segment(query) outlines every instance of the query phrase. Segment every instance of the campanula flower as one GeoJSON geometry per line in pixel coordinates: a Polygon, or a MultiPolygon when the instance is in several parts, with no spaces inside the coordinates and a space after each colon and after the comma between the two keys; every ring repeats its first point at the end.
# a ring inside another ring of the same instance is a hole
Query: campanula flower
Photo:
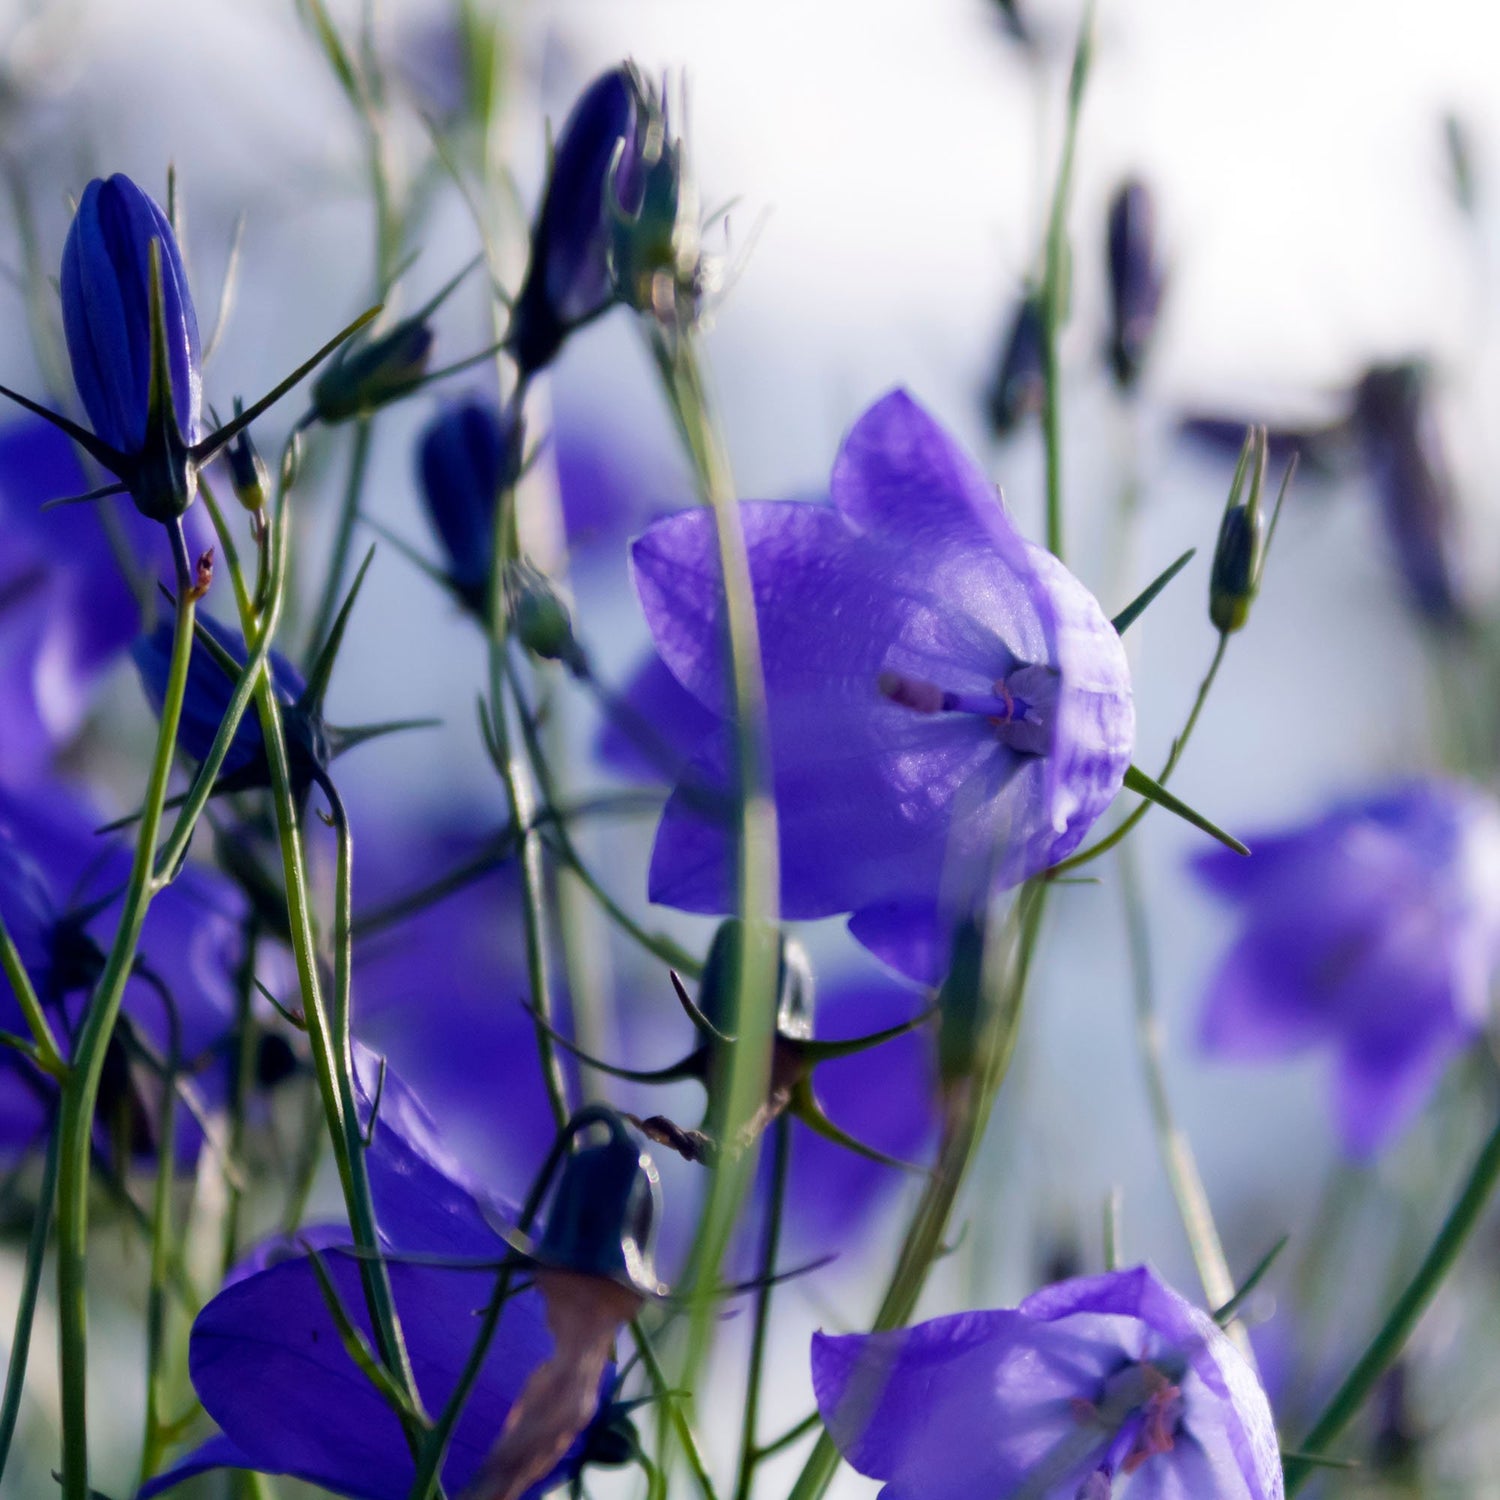
{"type": "MultiPolygon", "coordinates": [[[[415,1471],[400,1421],[349,1357],[308,1256],[284,1243],[257,1257],[254,1269],[236,1276],[199,1314],[190,1336],[189,1369],[197,1395],[220,1432],[141,1493],[143,1500],[217,1464],[290,1475],[357,1500],[405,1500],[415,1471]]],[[[441,1412],[471,1352],[481,1310],[495,1285],[496,1264],[513,1253],[498,1225],[516,1220],[514,1209],[483,1192],[447,1152],[431,1116],[393,1070],[386,1072],[367,1159],[375,1211],[394,1297],[422,1401],[430,1413],[441,1412]]],[[[553,1351],[541,1297],[525,1290],[509,1299],[455,1432],[441,1476],[448,1494],[458,1495],[477,1473],[527,1381],[553,1351]]],[[[370,1337],[359,1263],[339,1250],[336,1229],[323,1225],[298,1237],[321,1249],[325,1269],[353,1321],[370,1337]]],[[[361,1114],[367,1122],[377,1091],[378,1064],[372,1053],[356,1048],[356,1083],[361,1114]]],[[[581,1445],[532,1494],[563,1478],[580,1455],[581,1445]]]]}
{"type": "Polygon", "coordinates": [[[1107,233],[1111,328],[1109,349],[1112,372],[1121,390],[1131,390],[1140,376],[1156,326],[1164,289],[1164,275],[1157,256],[1155,200],[1145,182],[1132,178],[1119,186],[1109,206],[1107,233]]]}
{"type": "Polygon", "coordinates": [[[1398,574],[1414,607],[1430,624],[1452,627],[1464,624],[1466,613],[1457,560],[1456,503],[1433,407],[1430,374],[1420,363],[1407,362],[1368,369],[1354,388],[1353,427],[1376,495],[1398,574]]]}
{"type": "MultiPolygon", "coordinates": [[[[243,905],[226,881],[191,864],[154,899],[124,998],[124,1014],[106,1063],[106,1084],[99,1107],[102,1133],[123,1125],[132,1152],[154,1150],[163,1068],[175,1046],[181,1079],[209,1103],[222,1096],[225,1080],[219,1062],[219,1045],[231,1027],[243,905]]],[[[90,991],[99,976],[131,864],[128,848],[99,839],[96,811],[56,783],[43,783],[21,794],[0,787],[0,913],[66,1056],[90,991]]],[[[0,1058],[0,1152],[22,1151],[37,1139],[56,1094],[51,1083],[21,1056],[7,1050],[0,1058]]],[[[24,1035],[22,1013],[7,981],[0,975],[0,1028],[24,1035]]],[[[190,1158],[201,1138],[187,1111],[179,1108],[179,1154],[190,1158]]]]}
{"type": "Polygon", "coordinates": [[[1240,912],[1243,927],[1209,984],[1201,1022],[1201,1039],[1210,1052],[1247,1061],[1278,1058],[1316,1047],[1334,1053],[1333,1109],[1342,1143],[1351,1156],[1366,1157],[1380,1149],[1419,1109],[1448,1059],[1483,1030],[1492,978],[1500,961],[1500,810],[1486,794],[1462,783],[1432,779],[1406,782],[1338,805],[1309,824],[1259,837],[1249,861],[1207,853],[1194,863],[1199,878],[1240,912]]]}
{"type": "MultiPolygon", "coordinates": [[[[1021,538],[990,483],[940,427],[903,392],[878,401],[853,427],[834,465],[830,506],[795,501],[741,505],[759,622],[781,849],[781,912],[793,920],[850,912],[853,935],[900,971],[930,982],[946,962],[949,901],[971,899],[976,884],[1013,885],[1071,853],[1120,788],[1135,732],[1128,671],[1120,641],[1091,595],[1051,554],[1021,538]]],[[[663,812],[649,872],[651,899],[697,912],[733,910],[733,834],[724,814],[734,767],[720,577],[712,516],[695,510],[654,524],[632,548],[637,590],[662,660],[719,721],[663,812]]]]}
{"type": "MultiPolygon", "coordinates": [[[[81,729],[100,679],[140,631],[140,611],[116,559],[102,518],[87,507],[71,506],[42,513],[40,503],[83,491],[88,484],[69,438],[38,417],[27,416],[0,429],[0,521],[6,539],[0,553],[0,700],[4,705],[4,728],[0,735],[0,779],[17,786],[42,774],[55,752],[81,729]]],[[[119,533],[134,564],[145,565],[159,544],[160,530],[126,505],[115,510],[119,533]]]]}
{"type": "Polygon", "coordinates": [[[820,1413],[837,1447],[857,1471],[882,1481],[881,1500],[966,1500],[979,1494],[1042,1500],[1279,1500],[1284,1493],[1276,1430],[1268,1402],[1251,1369],[1209,1316],[1164,1284],[1149,1267],[1139,1267],[1051,1284],[1012,1309],[964,1313],[881,1334],[813,1337],[813,1380],[820,1413]]]}
{"type": "Polygon", "coordinates": [[[696,752],[715,724],[715,715],[679,682],[659,656],[651,650],[631,673],[616,698],[607,707],[605,722],[595,743],[596,757],[613,773],[631,781],[673,783],[686,771],[696,752]]]}
{"type": "Polygon", "coordinates": [[[621,65],[599,76],[579,98],[558,136],[540,211],[532,230],[528,269],[514,306],[507,342],[523,380],[551,363],[569,333],[605,310],[615,298],[608,260],[612,224],[606,210],[606,191],[612,183],[614,195],[627,208],[638,207],[642,188],[639,155],[643,145],[643,85],[632,67],[621,65]]]}
{"type": "Polygon", "coordinates": [[[483,620],[489,612],[489,580],[493,561],[496,518],[500,495],[517,482],[522,464],[523,426],[519,411],[511,404],[499,410],[492,401],[476,397],[446,405],[425,428],[419,440],[418,463],[422,501],[447,558],[446,576],[451,590],[470,611],[483,620]]]}

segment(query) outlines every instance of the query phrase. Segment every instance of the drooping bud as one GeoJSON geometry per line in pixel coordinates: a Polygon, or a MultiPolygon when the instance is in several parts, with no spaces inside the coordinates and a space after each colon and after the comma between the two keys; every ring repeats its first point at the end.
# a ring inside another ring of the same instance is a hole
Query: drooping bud
{"type": "Polygon", "coordinates": [[[422,313],[401,321],[384,334],[349,341],[313,385],[311,407],[314,417],[328,425],[367,415],[418,388],[426,373],[435,340],[425,308],[422,313]]]}
{"type": "Polygon", "coordinates": [[[1354,423],[1399,575],[1415,608],[1430,624],[1449,629],[1464,626],[1467,616],[1455,553],[1457,506],[1432,403],[1430,373],[1420,362],[1410,361],[1370,368],[1354,388],[1354,423]]]}
{"type": "Polygon", "coordinates": [[[1043,311],[1039,295],[1030,291],[1017,304],[1002,351],[998,368],[987,397],[987,412],[992,430],[997,437],[1007,437],[1022,420],[1042,410],[1045,392],[1043,311]]]}
{"type": "Polygon", "coordinates": [[[481,620],[488,618],[490,571],[494,555],[496,518],[500,496],[516,482],[521,468],[524,434],[522,419],[512,403],[498,410],[492,402],[475,398],[444,407],[424,430],[419,445],[419,470],[424,506],[447,556],[447,579],[455,595],[481,620]]]}
{"type": "Polygon", "coordinates": [[[638,166],[643,86],[633,67],[620,65],[595,80],[577,101],[558,138],[541,207],[533,227],[527,272],[513,309],[506,345],[518,365],[522,382],[551,363],[570,332],[608,308],[615,295],[608,264],[611,224],[606,207],[608,190],[629,209],[639,205],[641,188],[638,166]]]}
{"type": "Polygon", "coordinates": [[[1156,246],[1156,216],[1153,196],[1143,181],[1130,178],[1119,187],[1111,201],[1108,217],[1108,262],[1111,315],[1110,364],[1117,384],[1123,392],[1132,389],[1140,376],[1158,318],[1164,283],[1156,246]]]}

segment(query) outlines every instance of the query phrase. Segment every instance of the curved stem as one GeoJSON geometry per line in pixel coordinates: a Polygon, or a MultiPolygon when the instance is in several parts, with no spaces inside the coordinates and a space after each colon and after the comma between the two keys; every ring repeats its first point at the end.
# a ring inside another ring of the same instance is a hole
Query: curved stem
{"type": "Polygon", "coordinates": [[[316,660],[337,611],[349,558],[369,461],[372,435],[372,420],[366,416],[356,419],[349,461],[349,467],[337,517],[335,534],[323,586],[307,639],[307,660],[316,660]]]}

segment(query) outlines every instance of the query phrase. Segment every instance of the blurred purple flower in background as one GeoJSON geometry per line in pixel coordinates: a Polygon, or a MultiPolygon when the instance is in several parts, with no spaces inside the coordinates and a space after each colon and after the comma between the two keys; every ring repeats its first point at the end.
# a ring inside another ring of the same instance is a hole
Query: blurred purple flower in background
{"type": "Polygon", "coordinates": [[[1027,294],[1017,303],[1001,353],[1000,362],[987,396],[986,409],[992,431],[1000,438],[1009,435],[1025,417],[1034,415],[1041,410],[1045,393],[1043,312],[1039,295],[1033,292],[1027,294]]]}
{"type": "Polygon", "coordinates": [[[509,404],[502,410],[487,398],[475,397],[445,405],[424,429],[419,441],[418,464],[423,505],[447,557],[446,581],[457,598],[481,620],[489,614],[489,582],[493,562],[496,518],[501,492],[515,484],[521,469],[524,428],[519,411],[509,404]]]}
{"type": "MultiPolygon", "coordinates": [[[[226,881],[198,866],[189,866],[153,901],[125,998],[125,1017],[106,1064],[106,1085],[100,1103],[101,1124],[126,1123],[134,1151],[154,1148],[156,1117],[147,1097],[160,1092],[159,1065],[169,1062],[175,1033],[179,1068],[212,1102],[224,1089],[219,1045],[232,1025],[243,903],[226,881]]],[[[128,849],[93,833],[99,821],[84,801],[54,782],[18,794],[0,787],[0,912],[66,1055],[87,998],[105,962],[100,943],[107,943],[131,865],[128,849]]],[[[7,1049],[0,1057],[0,1152],[23,1150],[38,1139],[57,1091],[30,1062],[7,1049]]],[[[27,1029],[8,981],[0,976],[0,1026],[23,1035],[27,1029]]],[[[200,1137],[195,1127],[183,1121],[178,1148],[191,1152],[200,1137]]]]}
{"type": "Polygon", "coordinates": [[[1156,326],[1164,289],[1164,275],[1158,259],[1155,201],[1145,182],[1132,178],[1121,184],[1110,201],[1107,226],[1108,276],[1111,314],[1110,363],[1117,384],[1124,392],[1132,389],[1140,377],[1156,326]]]}
{"type": "Polygon", "coordinates": [[[27,416],[0,429],[0,517],[6,541],[0,556],[0,699],[4,704],[4,725],[0,735],[0,779],[13,785],[42,774],[55,751],[81,729],[95,685],[141,629],[140,611],[113,553],[107,525],[113,525],[132,565],[141,565],[163,550],[160,530],[126,506],[117,506],[106,518],[93,507],[73,506],[42,513],[42,503],[87,489],[83,468],[69,439],[41,418],[27,416]]]}
{"type": "Polygon", "coordinates": [[[1465,624],[1465,611],[1457,566],[1456,503],[1433,407],[1430,372],[1420,362],[1410,361],[1369,368],[1355,386],[1352,424],[1375,492],[1399,577],[1419,614],[1433,625],[1453,627],[1465,624]]]}
{"type": "MultiPolygon", "coordinates": [[[[831,505],[764,501],[741,506],[759,619],[781,844],[782,915],[796,920],[849,912],[854,936],[901,972],[930,982],[946,962],[949,902],[971,900],[977,888],[1015,884],[1071,853],[1120,787],[1135,733],[1128,670],[1119,639],[1090,594],[1054,557],[1019,536],[991,484],[933,420],[903,392],[878,401],[853,427],[834,465],[831,505]]],[[[650,876],[651,899],[693,911],[726,912],[734,905],[732,833],[712,807],[732,786],[733,751],[723,651],[722,592],[712,517],[695,510],[656,523],[632,548],[636,585],[658,650],[673,674],[721,720],[669,801],[658,830],[650,876]]]]}
{"type": "MultiPolygon", "coordinates": [[[[285,1242],[257,1255],[199,1314],[190,1337],[189,1366],[197,1396],[221,1432],[140,1493],[143,1500],[210,1468],[230,1466],[291,1475],[357,1500],[405,1500],[415,1469],[398,1418],[347,1353],[309,1258],[285,1242]]],[[[392,1069],[378,1092],[378,1115],[367,1160],[382,1246],[418,1388],[429,1413],[441,1413],[471,1351],[501,1260],[512,1252],[497,1224],[514,1221],[514,1211],[476,1186],[446,1151],[431,1116],[392,1069]],[[404,1262],[402,1256],[427,1257],[449,1263],[404,1262]]],[[[524,1384],[552,1350],[540,1296],[526,1290],[510,1298],[455,1432],[441,1476],[450,1494],[457,1494],[477,1472],[524,1384]]],[[[334,1247],[348,1238],[332,1225],[306,1229],[299,1237],[322,1249],[326,1270],[353,1320],[370,1337],[359,1263],[334,1247]]],[[[361,1115],[367,1120],[377,1090],[377,1061],[361,1047],[355,1057],[361,1115]]],[[[577,1450],[561,1466],[576,1468],[577,1450]]]]}
{"type": "Polygon", "coordinates": [[[1283,1491],[1277,1436],[1269,1405],[1251,1369],[1212,1320],[1143,1267],[1055,1283],[1010,1310],[963,1313],[882,1334],[813,1337],[813,1379],[820,1412],[839,1450],[859,1472],[884,1481],[881,1500],[967,1500],[976,1495],[1026,1496],[1028,1500],[1106,1500],[1117,1494],[1149,1500],[1278,1500],[1283,1491]]]}
{"type": "Polygon", "coordinates": [[[1215,894],[1239,907],[1244,927],[1209,985],[1201,1025],[1202,1042],[1211,1052],[1244,1060],[1264,1060],[1325,1046],[1335,1053],[1334,1111],[1341,1139],[1350,1155],[1367,1156],[1381,1148],[1421,1106],[1448,1060],[1483,1030],[1500,949],[1500,808],[1483,792],[1454,781],[1406,782],[1366,797],[1342,803],[1308,825],[1249,839],[1256,853],[1248,860],[1212,851],[1194,860],[1196,872],[1215,894]]]}

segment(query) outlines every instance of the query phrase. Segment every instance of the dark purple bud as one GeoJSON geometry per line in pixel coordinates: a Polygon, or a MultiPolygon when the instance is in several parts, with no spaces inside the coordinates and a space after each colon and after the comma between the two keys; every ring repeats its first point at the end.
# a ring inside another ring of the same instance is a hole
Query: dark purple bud
{"type": "Polygon", "coordinates": [[[1108,260],[1111,313],[1110,362],[1117,383],[1122,390],[1130,390],[1139,378],[1158,317],[1163,289],[1163,275],[1157,256],[1154,198],[1144,183],[1132,178],[1120,186],[1111,202],[1108,217],[1108,260]]]}
{"type": "Polygon", "coordinates": [[[603,311],[615,299],[608,261],[611,224],[606,205],[606,190],[611,181],[618,201],[632,211],[639,205],[641,188],[638,160],[642,145],[640,110],[643,89],[635,70],[624,64],[602,75],[580,96],[559,135],[541,208],[532,230],[528,269],[512,314],[507,344],[524,378],[549,365],[571,330],[603,311]]]}
{"type": "Polygon", "coordinates": [[[1396,566],[1414,607],[1430,623],[1443,627],[1461,627],[1466,617],[1454,554],[1456,505],[1430,398],[1430,379],[1424,365],[1411,361],[1368,369],[1355,388],[1354,425],[1393,551],[1396,566]]]}
{"type": "Polygon", "coordinates": [[[435,339],[425,313],[402,321],[382,335],[349,343],[318,379],[312,388],[312,408],[317,419],[329,425],[369,414],[409,393],[423,382],[435,339]]]}
{"type": "Polygon", "coordinates": [[[992,430],[998,438],[1009,435],[1023,419],[1041,410],[1045,391],[1045,377],[1043,357],[1044,331],[1041,301],[1035,294],[1028,294],[1016,306],[994,380],[987,397],[987,411],[992,430]]]}
{"type": "Polygon", "coordinates": [[[201,402],[200,346],[196,316],[179,249],[169,220],[160,207],[123,174],[94,180],[86,187],[65,243],[61,271],[61,298],[66,341],[75,384],[96,435],[123,454],[138,455],[147,443],[152,358],[150,245],[159,242],[164,323],[173,412],[179,437],[188,445],[198,439],[201,402]]]}
{"type": "Polygon", "coordinates": [[[444,407],[422,432],[419,448],[419,471],[424,506],[446,554],[449,584],[467,607],[481,619],[488,618],[489,577],[493,559],[496,517],[500,495],[515,484],[521,469],[524,431],[521,417],[512,404],[499,411],[489,400],[471,399],[444,407]]]}
{"type": "MultiPolygon", "coordinates": [[[[199,762],[207,756],[234,691],[235,679],[201,641],[194,640],[177,742],[184,754],[199,762]]],[[[274,651],[270,653],[271,676],[283,707],[287,745],[294,785],[307,786],[315,772],[325,768],[331,758],[321,717],[296,709],[306,683],[287,659],[274,651]]],[[[219,785],[225,789],[269,786],[270,770],[258,717],[252,707],[241,720],[222,765],[219,785]]],[[[158,715],[164,700],[173,641],[173,624],[166,620],[135,642],[131,653],[147,696],[158,715]]],[[[247,661],[247,652],[240,634],[201,614],[197,622],[239,667],[247,661]]]]}

